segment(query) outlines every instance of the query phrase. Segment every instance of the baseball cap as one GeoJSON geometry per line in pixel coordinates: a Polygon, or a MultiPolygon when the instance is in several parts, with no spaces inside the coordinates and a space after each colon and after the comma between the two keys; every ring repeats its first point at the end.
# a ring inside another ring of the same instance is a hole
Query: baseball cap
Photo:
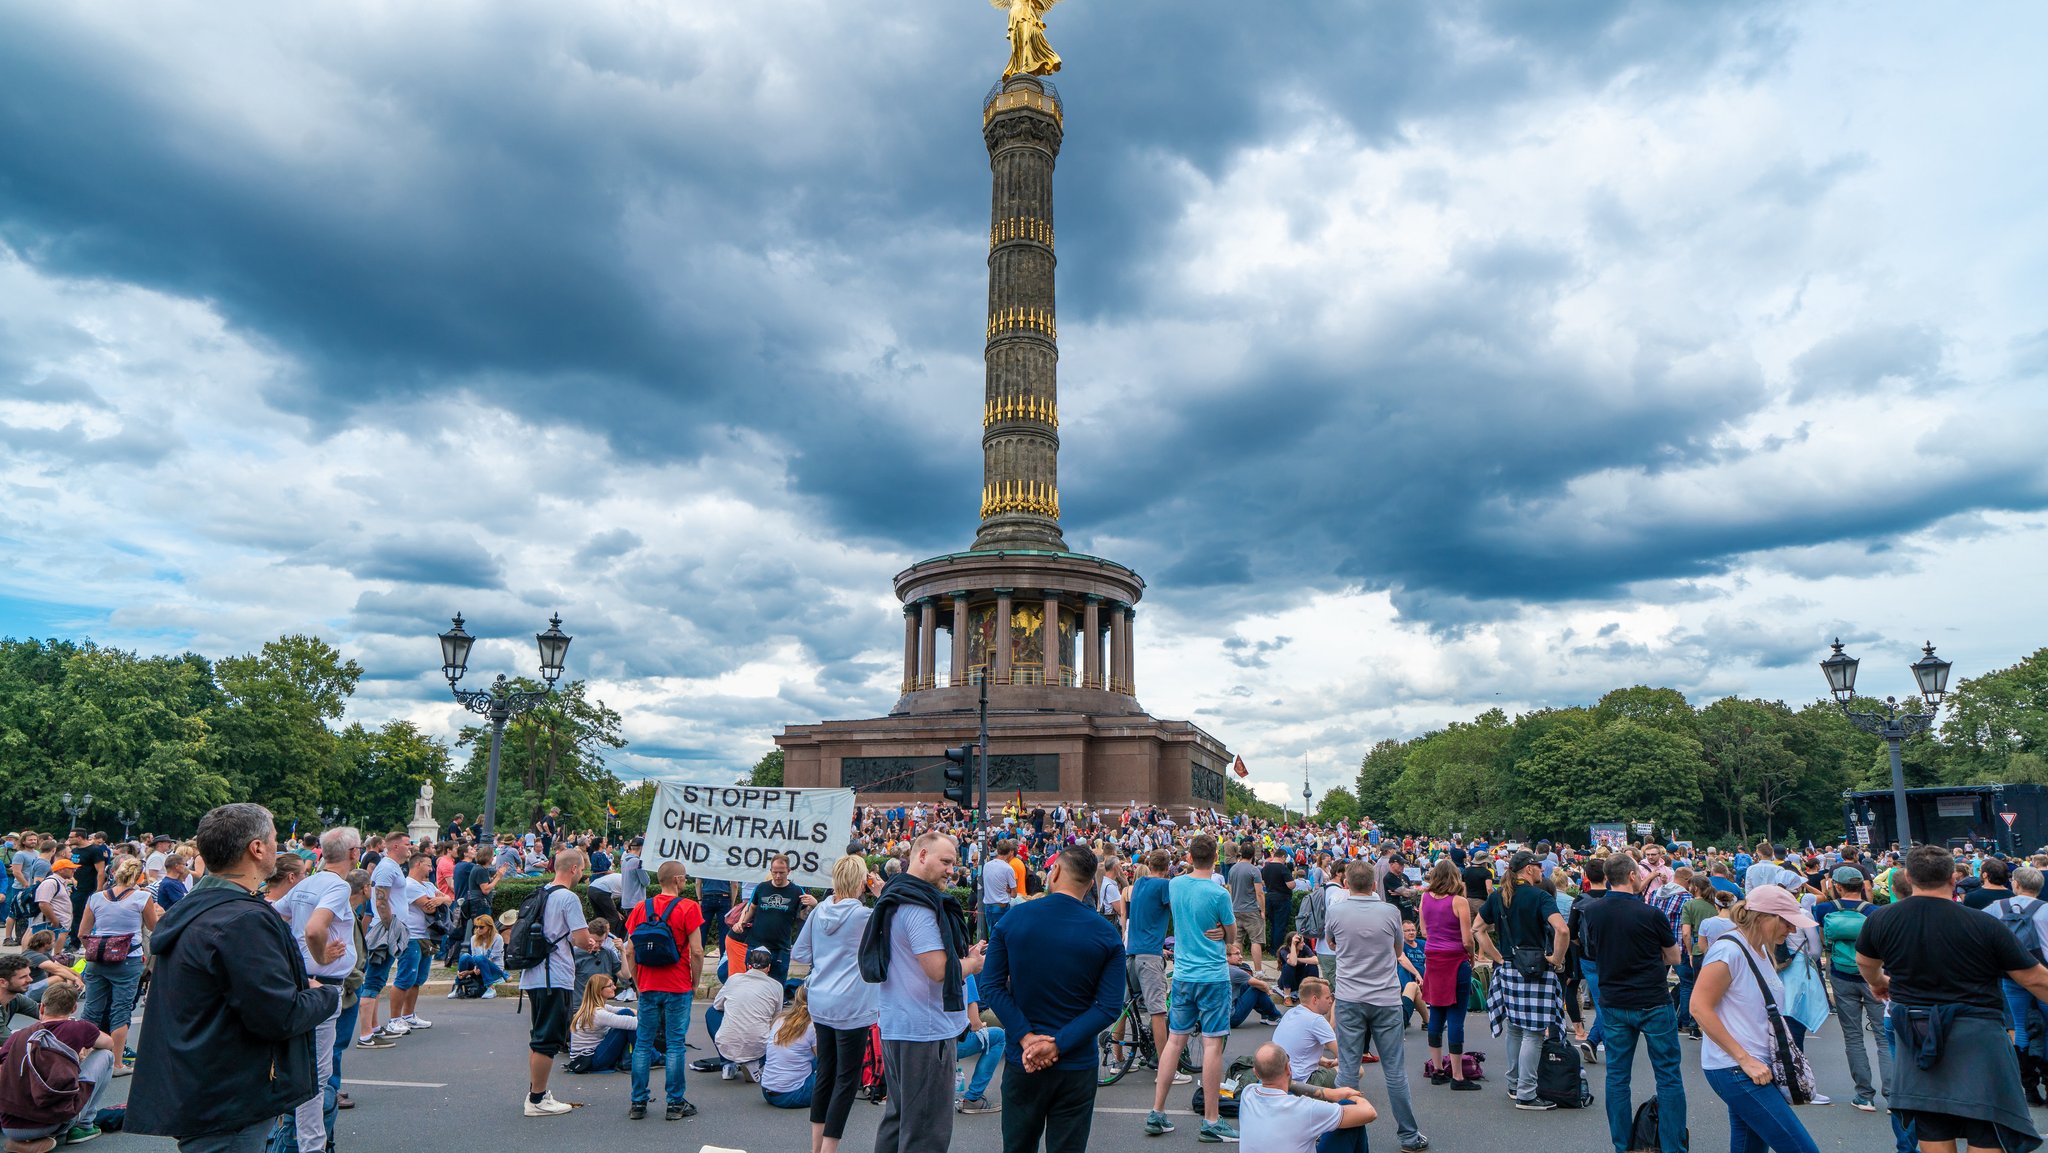
{"type": "Polygon", "coordinates": [[[1538,863],[1538,859],[1535,854],[1527,850],[1521,850],[1514,853],[1509,862],[1508,872],[1513,873],[1518,872],[1524,868],[1538,863]]]}
{"type": "Polygon", "coordinates": [[[1798,929],[1814,928],[1817,923],[1814,918],[1807,914],[1796,899],[1783,888],[1773,885],[1762,885],[1747,895],[1746,907],[1755,912],[1772,914],[1780,917],[1798,929]]]}
{"type": "Polygon", "coordinates": [[[1832,878],[1837,885],[1852,885],[1860,886],[1864,884],[1866,879],[1861,871],[1852,865],[1843,865],[1833,871],[1832,878]]]}

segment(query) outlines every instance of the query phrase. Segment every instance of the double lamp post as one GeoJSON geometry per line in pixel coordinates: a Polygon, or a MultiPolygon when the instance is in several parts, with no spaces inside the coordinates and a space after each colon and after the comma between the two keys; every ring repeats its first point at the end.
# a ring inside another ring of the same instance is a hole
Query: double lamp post
{"type": "Polygon", "coordinates": [[[563,670],[571,637],[560,630],[560,615],[551,616],[549,629],[536,635],[540,658],[539,670],[545,689],[523,691],[511,689],[504,674],[499,674],[489,690],[464,690],[459,687],[475,637],[465,631],[463,618],[458,612],[449,631],[440,634],[444,674],[457,701],[470,711],[487,718],[492,725],[481,839],[488,842],[494,835],[502,733],[508,720],[527,712],[550,696],[563,670]]]}
{"type": "Polygon", "coordinates": [[[1910,665],[1920,692],[1931,707],[1926,711],[1902,711],[1896,697],[1887,697],[1883,714],[1851,711],[1859,661],[1845,654],[1839,638],[1832,645],[1832,655],[1820,663],[1832,695],[1847,718],[1860,730],[1880,736],[1888,743],[1898,848],[1902,853],[1912,845],[1901,749],[1907,736],[1932,728],[1945,693],[1952,663],[1936,657],[1931,642],[1924,646],[1922,659],[1910,665]]]}

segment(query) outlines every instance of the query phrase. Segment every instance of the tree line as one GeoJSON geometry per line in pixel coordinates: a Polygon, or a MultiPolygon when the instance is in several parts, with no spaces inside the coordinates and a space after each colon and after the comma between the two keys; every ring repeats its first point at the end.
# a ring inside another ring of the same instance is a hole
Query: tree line
{"type": "MultiPolygon", "coordinates": [[[[187,834],[207,810],[232,800],[252,800],[268,806],[286,829],[318,830],[326,814],[375,832],[404,827],[422,783],[435,784],[434,815],[444,825],[455,812],[481,812],[490,734],[482,720],[463,728],[453,746],[401,719],[370,727],[346,715],[365,672],[317,636],[292,634],[264,644],[258,652],[210,660],[198,654],[146,655],[74,640],[0,638],[0,819],[12,827],[65,828],[70,822],[62,797],[94,797],[80,825],[119,834],[118,812],[134,813],[135,829],[187,834]]],[[[545,704],[508,723],[502,744],[498,826],[524,829],[550,805],[560,806],[572,827],[602,828],[608,802],[639,800],[639,788],[629,795],[606,765],[606,753],[625,747],[620,716],[576,682],[565,683],[545,704]]],[[[638,803],[643,827],[651,796],[638,803]]],[[[513,687],[534,690],[539,684],[514,680],[513,687]]]]}
{"type": "MultiPolygon", "coordinates": [[[[1611,691],[1590,707],[1546,708],[1510,717],[1497,708],[1408,741],[1382,740],[1362,756],[1354,790],[1333,789],[1323,797],[1319,817],[1371,816],[1393,831],[1439,834],[1451,830],[1585,841],[1595,821],[1655,822],[1660,835],[1725,842],[1763,837],[1832,840],[1844,835],[1841,795],[1845,790],[1890,788],[1889,756],[1883,739],[1856,729],[1831,699],[1819,699],[1796,708],[1783,702],[1726,697],[1697,708],[1678,690],[1640,685],[1611,691]]],[[[1906,740],[1902,757],[1908,786],[2048,782],[2048,648],[2009,667],[1964,680],[1950,691],[1934,729],[1906,740]]],[[[1883,713],[1884,702],[1858,698],[1852,709],[1883,713]]],[[[1927,708],[1916,696],[1905,708],[1927,708]]]]}

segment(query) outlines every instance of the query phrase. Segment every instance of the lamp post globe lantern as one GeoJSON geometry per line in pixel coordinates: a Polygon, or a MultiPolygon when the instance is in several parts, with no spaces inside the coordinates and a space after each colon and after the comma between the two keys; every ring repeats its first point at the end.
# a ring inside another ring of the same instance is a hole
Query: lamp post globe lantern
{"type": "Polygon", "coordinates": [[[567,649],[572,638],[560,630],[561,619],[558,614],[551,616],[549,629],[536,635],[541,660],[540,671],[545,687],[540,690],[515,690],[501,673],[487,690],[466,690],[459,688],[475,638],[465,630],[463,617],[457,613],[448,632],[439,634],[444,673],[455,699],[467,709],[490,720],[491,735],[481,835],[486,842],[494,836],[498,780],[500,775],[502,738],[505,725],[511,719],[530,710],[549,697],[563,671],[567,649]]]}
{"type": "Polygon", "coordinates": [[[1923,646],[1923,657],[1910,666],[1922,697],[1934,708],[1910,711],[1901,710],[1895,697],[1886,697],[1883,714],[1852,711],[1858,661],[1844,654],[1842,642],[1837,637],[1829,657],[1820,662],[1830,690],[1845,716],[1860,730],[1882,737],[1888,745],[1898,847],[1902,853],[1912,845],[1901,745],[1910,735],[1932,728],[1945,691],[1952,663],[1935,656],[1931,641],[1923,646]]]}
{"type": "Polygon", "coordinates": [[[1935,656],[1934,646],[1929,642],[1923,646],[1923,657],[1911,666],[1921,694],[1930,704],[1938,706],[1945,695],[1951,663],[1935,656]]]}
{"type": "Polygon", "coordinates": [[[545,683],[552,686],[561,675],[565,666],[566,653],[573,638],[561,631],[559,613],[550,617],[550,629],[535,635],[540,655],[540,674],[545,683]]]}
{"type": "Polygon", "coordinates": [[[1831,693],[1838,703],[1845,704],[1853,698],[1856,678],[1859,661],[1846,655],[1843,650],[1843,644],[1839,637],[1832,643],[1832,655],[1819,663],[1827,679],[1831,693]]]}

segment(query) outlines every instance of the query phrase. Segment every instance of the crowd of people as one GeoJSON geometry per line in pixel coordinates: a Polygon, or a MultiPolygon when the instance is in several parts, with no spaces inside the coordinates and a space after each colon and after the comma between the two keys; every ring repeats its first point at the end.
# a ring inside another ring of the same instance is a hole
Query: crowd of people
{"type": "Polygon", "coordinates": [[[1153,1094],[1142,1132],[1174,1134],[1173,1089],[1197,1080],[1195,1140],[1275,1150],[1362,1150],[1379,1113],[1360,1090],[1374,1065],[1401,1149],[1427,1149],[1428,1092],[1477,1093],[1487,1076],[1467,1016],[1501,1040],[1502,1108],[1536,1113],[1591,1104],[1592,1068],[1605,1064],[1601,1101],[1614,1150],[1687,1147],[1689,1062],[1721,1102],[1736,1152],[1817,1150],[1799,1110],[1829,1103],[1804,1053],[1827,1016],[1840,1018],[1852,1109],[1889,1112],[1895,1149],[2032,1150],[2048,1067],[2048,903],[2041,900],[2045,859],[1924,845],[1874,858],[1853,846],[1704,848],[1677,842],[1587,846],[1388,835],[1370,821],[1303,825],[1143,808],[1009,807],[990,830],[943,806],[863,807],[826,889],[805,890],[779,857],[754,879],[696,879],[677,861],[647,871],[635,842],[569,834],[552,811],[522,834],[486,838],[459,819],[435,845],[343,827],[282,844],[267,810],[238,803],[209,812],[192,839],[7,836],[7,955],[0,957],[0,1028],[14,1062],[0,1069],[0,1120],[10,1153],[90,1139],[108,1082],[133,1074],[125,1127],[179,1138],[184,1150],[328,1149],[349,1050],[391,1049],[432,1028],[417,999],[437,961],[453,979],[447,996],[490,998],[514,978],[529,1018],[527,1117],[570,1113],[549,1087],[555,1074],[625,1074],[627,1117],[648,1117],[659,1067],[664,1119],[691,1118],[690,1072],[756,1087],[762,1108],[808,1111],[813,1153],[835,1152],[859,1096],[885,1099],[875,1148],[895,1153],[948,1149],[957,1117],[999,1112],[1005,1150],[1083,1150],[1094,1125],[1099,1061],[1144,1031],[1153,1094]],[[61,1106],[10,1113],[9,1070],[48,1061],[70,1078],[61,1106]],[[518,909],[493,912],[492,892],[509,877],[540,878],[518,909]],[[1226,1042],[1237,1029],[1271,1031],[1250,1057],[1226,1062],[1226,1042]],[[1405,1069],[1407,1036],[1419,1027],[1428,1055],[1416,1084],[1405,1069]],[[690,1020],[702,998],[710,1051],[690,1061],[690,1020]],[[1647,1101],[1631,1091],[1638,1048],[1656,1084],[1647,1101]],[[128,1025],[144,996],[151,1016],[131,1049],[128,1025]]]}

